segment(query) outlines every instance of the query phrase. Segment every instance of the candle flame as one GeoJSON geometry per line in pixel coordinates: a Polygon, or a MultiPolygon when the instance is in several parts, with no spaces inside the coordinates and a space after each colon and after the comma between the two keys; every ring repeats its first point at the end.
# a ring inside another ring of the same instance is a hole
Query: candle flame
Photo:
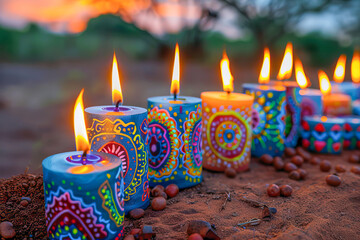
{"type": "Polygon", "coordinates": [[[258,80],[258,81],[260,84],[264,84],[269,83],[270,79],[270,52],[268,48],[265,48],[264,51],[264,56],[263,63],[260,74],[258,80]]]}
{"type": "Polygon", "coordinates": [[[77,151],[86,151],[86,152],[90,149],[89,144],[89,142],[86,129],[84,113],[83,99],[83,95],[84,89],[82,89],[75,103],[74,112],[74,127],[75,135],[76,147],[77,151]]]}
{"type": "Polygon", "coordinates": [[[121,88],[119,75],[117,59],[116,58],[115,52],[114,51],[112,70],[112,102],[115,106],[118,102],[120,103],[124,102],[123,101],[122,91],[121,88]]]}
{"type": "Polygon", "coordinates": [[[220,67],[221,71],[223,86],[223,90],[229,93],[233,91],[233,77],[230,70],[229,61],[228,57],[225,50],[223,52],[223,57],[220,63],[220,67]]]}
{"type": "Polygon", "coordinates": [[[172,79],[170,93],[174,95],[178,95],[180,90],[180,83],[179,85],[180,79],[180,69],[179,52],[179,48],[178,43],[176,43],[175,52],[174,62],[173,69],[172,79]]]}
{"type": "Polygon", "coordinates": [[[282,62],[277,78],[279,80],[289,79],[290,78],[292,74],[293,60],[293,46],[291,42],[288,42],[285,49],[284,56],[282,62]]]}
{"type": "Polygon", "coordinates": [[[344,81],[345,73],[346,60],[346,56],[345,54],[341,54],[339,58],[336,65],[334,73],[333,78],[335,82],[340,83],[344,81]]]}
{"type": "Polygon", "coordinates": [[[360,81],[360,52],[357,50],[355,50],[353,56],[351,66],[351,73],[352,81],[355,83],[359,83],[360,81]]]}
{"type": "Polygon", "coordinates": [[[295,63],[295,74],[296,80],[301,89],[305,89],[309,84],[307,76],[305,74],[303,67],[303,65],[300,59],[296,58],[295,63]]]}
{"type": "Polygon", "coordinates": [[[323,95],[327,95],[331,93],[331,85],[329,79],[327,75],[324,71],[320,70],[319,70],[318,74],[320,89],[323,95]]]}

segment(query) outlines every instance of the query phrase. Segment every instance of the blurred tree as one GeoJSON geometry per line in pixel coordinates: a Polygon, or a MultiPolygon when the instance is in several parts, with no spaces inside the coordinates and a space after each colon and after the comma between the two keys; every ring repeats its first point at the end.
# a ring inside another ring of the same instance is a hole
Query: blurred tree
{"type": "Polygon", "coordinates": [[[335,6],[339,8],[343,7],[347,3],[353,0],[291,0],[293,1],[285,0],[265,0],[261,1],[247,0],[217,0],[221,3],[228,7],[231,7],[238,15],[240,27],[245,30],[249,31],[253,36],[257,42],[258,46],[258,55],[262,55],[263,48],[266,46],[272,47],[276,41],[286,34],[288,33],[292,33],[296,25],[306,14],[313,13],[319,13],[335,6]]]}

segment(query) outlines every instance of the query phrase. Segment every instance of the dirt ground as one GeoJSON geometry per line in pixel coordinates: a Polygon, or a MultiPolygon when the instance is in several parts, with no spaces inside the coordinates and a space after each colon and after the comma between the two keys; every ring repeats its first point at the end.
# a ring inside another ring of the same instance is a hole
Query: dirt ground
{"type": "MultiPolygon", "coordinates": [[[[125,225],[125,233],[129,232],[134,228],[140,228],[144,225],[151,225],[157,235],[157,239],[187,239],[186,233],[187,225],[190,220],[204,220],[214,224],[221,239],[357,239],[360,234],[360,176],[349,172],[350,168],[355,165],[347,161],[348,156],[354,152],[348,152],[340,156],[321,156],[322,159],[328,159],[332,165],[330,172],[321,172],[319,167],[306,163],[302,167],[309,172],[307,179],[300,181],[289,179],[287,172],[278,172],[271,166],[265,166],[252,159],[250,171],[238,175],[233,179],[229,179],[222,173],[204,171],[204,181],[198,186],[181,191],[176,197],[167,200],[167,207],[162,211],[154,211],[149,208],[145,211],[144,217],[138,220],[126,218],[125,225]],[[261,202],[277,209],[273,219],[261,222],[259,226],[239,227],[236,224],[261,217],[262,210],[242,201],[243,197],[261,202]],[[267,186],[272,183],[291,185],[294,191],[291,197],[269,197],[266,192],[267,186]],[[335,164],[342,164],[348,171],[339,174],[342,180],[341,186],[336,187],[326,185],[325,178],[328,174],[333,173],[335,164]],[[227,202],[224,210],[220,211],[227,197],[226,193],[230,193],[231,201],[227,202]]],[[[0,179],[0,193],[1,197],[0,212],[0,221],[11,221],[14,225],[19,240],[32,235],[37,239],[42,239],[45,235],[42,180],[41,176],[21,175],[8,179],[0,179]],[[23,196],[33,199],[27,207],[21,207],[19,203],[23,196]]]]}

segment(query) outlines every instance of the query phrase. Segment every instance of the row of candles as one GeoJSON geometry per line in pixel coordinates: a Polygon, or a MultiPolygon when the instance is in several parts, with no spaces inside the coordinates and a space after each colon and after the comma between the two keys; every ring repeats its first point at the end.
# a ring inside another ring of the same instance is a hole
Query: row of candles
{"type": "MultiPolygon", "coordinates": [[[[307,88],[309,83],[300,60],[295,59],[295,77],[297,81],[291,81],[293,58],[292,44],[288,42],[278,76],[278,81],[270,81],[270,52],[265,48],[263,65],[260,73],[259,84],[243,84],[243,93],[233,93],[233,77],[231,73],[229,60],[225,52],[220,63],[224,91],[200,93],[202,98],[179,96],[180,82],[179,49],[176,45],[170,96],[152,97],[148,99],[148,110],[138,107],[122,105],[123,100],[116,57],[114,53],[112,73],[112,105],[83,108],[83,89],[76,100],[74,111],[74,125],[77,151],[57,154],[46,158],[43,162],[46,220],[49,239],[59,239],[66,237],[73,239],[122,239],[124,214],[135,208],[147,208],[149,204],[149,187],[160,184],[166,186],[175,182],[181,189],[193,186],[202,182],[202,167],[216,171],[223,171],[230,166],[240,172],[248,169],[251,156],[259,157],[264,154],[279,156],[283,154],[284,148],[296,146],[301,135],[304,147],[319,152],[340,152],[343,146],[337,146],[335,139],[343,139],[344,124],[348,121],[351,126],[353,119],[330,117],[330,115],[339,115],[350,114],[351,98],[342,92],[349,93],[353,99],[359,98],[360,88],[356,83],[360,82],[360,57],[358,53],[354,54],[352,66],[353,84],[343,82],[345,63],[343,54],[339,59],[334,76],[336,93],[330,93],[331,84],[327,76],[323,71],[318,71],[321,91],[307,88]],[[332,138],[329,143],[323,139],[332,138]],[[303,130],[299,131],[302,122],[303,130]]],[[[348,148],[353,148],[353,141],[349,140],[348,148]]]]}

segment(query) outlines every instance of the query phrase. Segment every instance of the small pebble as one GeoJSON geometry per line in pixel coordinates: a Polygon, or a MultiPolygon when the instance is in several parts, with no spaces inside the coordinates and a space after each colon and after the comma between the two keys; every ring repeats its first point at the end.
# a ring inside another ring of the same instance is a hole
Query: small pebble
{"type": "Polygon", "coordinates": [[[226,168],[225,171],[225,175],[229,178],[235,178],[237,174],[236,170],[232,168],[226,168]]]}
{"type": "Polygon", "coordinates": [[[341,178],[339,176],[335,175],[329,175],[326,177],[326,181],[328,185],[333,186],[339,186],[341,183],[341,178]]]}
{"type": "Polygon", "coordinates": [[[30,186],[33,187],[36,185],[36,182],[32,180],[32,181],[29,182],[30,186]]]}
{"type": "Polygon", "coordinates": [[[191,234],[188,238],[188,240],[203,240],[203,237],[198,233],[195,233],[191,234]]]}
{"type": "Polygon", "coordinates": [[[265,154],[260,157],[260,162],[261,162],[268,165],[272,165],[273,163],[273,158],[272,156],[268,154],[265,154]]]}
{"type": "Polygon", "coordinates": [[[281,196],[288,197],[292,195],[292,191],[293,191],[292,187],[288,185],[284,185],[280,186],[280,192],[281,196]]]}
{"type": "Polygon", "coordinates": [[[271,197],[276,197],[280,195],[280,190],[279,186],[275,184],[271,184],[267,189],[267,194],[271,197]]]}
{"type": "Polygon", "coordinates": [[[153,210],[158,211],[165,209],[166,205],[166,199],[162,197],[157,197],[153,199],[151,203],[151,206],[153,210]]]}
{"type": "Polygon", "coordinates": [[[300,180],[301,176],[300,178],[300,173],[296,170],[292,171],[289,173],[289,178],[295,180],[300,180]]]}
{"type": "Polygon", "coordinates": [[[299,155],[303,158],[305,162],[309,162],[311,160],[312,156],[311,154],[302,148],[301,147],[297,147],[296,150],[298,154],[299,155]]]}
{"type": "Polygon", "coordinates": [[[286,147],[284,151],[285,155],[285,156],[290,157],[297,155],[296,154],[296,150],[293,148],[287,147],[287,149],[286,147]]]}
{"type": "Polygon", "coordinates": [[[335,168],[336,172],[341,173],[346,172],[346,168],[342,165],[339,164],[335,166],[335,168]]]}
{"type": "Polygon", "coordinates": [[[316,165],[320,164],[321,160],[319,157],[313,156],[310,161],[310,162],[312,165],[316,165]]]}
{"type": "Polygon", "coordinates": [[[297,167],[301,167],[304,161],[302,157],[297,155],[295,157],[294,155],[291,159],[291,162],[295,164],[297,167]]]}
{"type": "Polygon", "coordinates": [[[274,166],[276,170],[283,170],[283,169],[285,165],[284,160],[283,162],[282,158],[277,156],[278,157],[274,157],[273,166],[274,166]]]}
{"type": "Polygon", "coordinates": [[[329,172],[331,168],[332,167],[330,162],[328,160],[324,160],[320,162],[320,170],[324,172],[329,172]]]}
{"type": "Polygon", "coordinates": [[[166,193],[168,197],[172,198],[176,196],[179,192],[179,189],[177,185],[175,184],[171,184],[167,186],[165,190],[165,194],[166,193]]]}
{"type": "Polygon", "coordinates": [[[5,221],[5,222],[0,223],[0,234],[3,238],[8,239],[12,238],[16,235],[15,231],[13,227],[13,224],[10,222],[5,221]]]}
{"type": "Polygon", "coordinates": [[[168,195],[164,192],[161,192],[160,196],[166,198],[164,199],[168,199],[168,195]]]}
{"type": "Polygon", "coordinates": [[[135,228],[131,230],[130,233],[131,235],[135,235],[140,233],[141,231],[141,229],[137,228],[135,228]]]}
{"type": "Polygon", "coordinates": [[[129,216],[134,219],[138,219],[144,216],[145,211],[144,210],[140,208],[135,208],[137,209],[134,209],[129,212],[129,216]]]}
{"type": "Polygon", "coordinates": [[[129,235],[125,237],[124,240],[135,240],[135,237],[133,235],[129,235]]]}
{"type": "Polygon", "coordinates": [[[349,161],[351,163],[359,163],[360,161],[360,159],[358,155],[352,154],[351,156],[350,154],[349,161]]]}
{"type": "Polygon", "coordinates": [[[273,207],[270,207],[269,209],[272,214],[276,214],[277,213],[277,209],[273,207]]]}
{"type": "Polygon", "coordinates": [[[20,205],[24,207],[28,206],[29,202],[26,200],[22,200],[20,203],[20,205]]]}
{"type": "Polygon", "coordinates": [[[161,192],[164,192],[164,187],[162,185],[158,185],[154,187],[151,191],[151,195],[154,197],[156,197],[161,196],[161,192]]]}
{"type": "Polygon", "coordinates": [[[286,163],[284,167],[284,169],[286,172],[290,172],[296,170],[297,168],[297,166],[295,164],[291,163],[286,163]]]}
{"type": "Polygon", "coordinates": [[[360,175],[360,167],[358,166],[353,166],[350,171],[355,174],[360,175]]]}
{"type": "Polygon", "coordinates": [[[309,173],[305,170],[303,169],[299,169],[296,171],[298,171],[300,175],[300,179],[304,180],[307,176],[308,174],[309,173]]]}

